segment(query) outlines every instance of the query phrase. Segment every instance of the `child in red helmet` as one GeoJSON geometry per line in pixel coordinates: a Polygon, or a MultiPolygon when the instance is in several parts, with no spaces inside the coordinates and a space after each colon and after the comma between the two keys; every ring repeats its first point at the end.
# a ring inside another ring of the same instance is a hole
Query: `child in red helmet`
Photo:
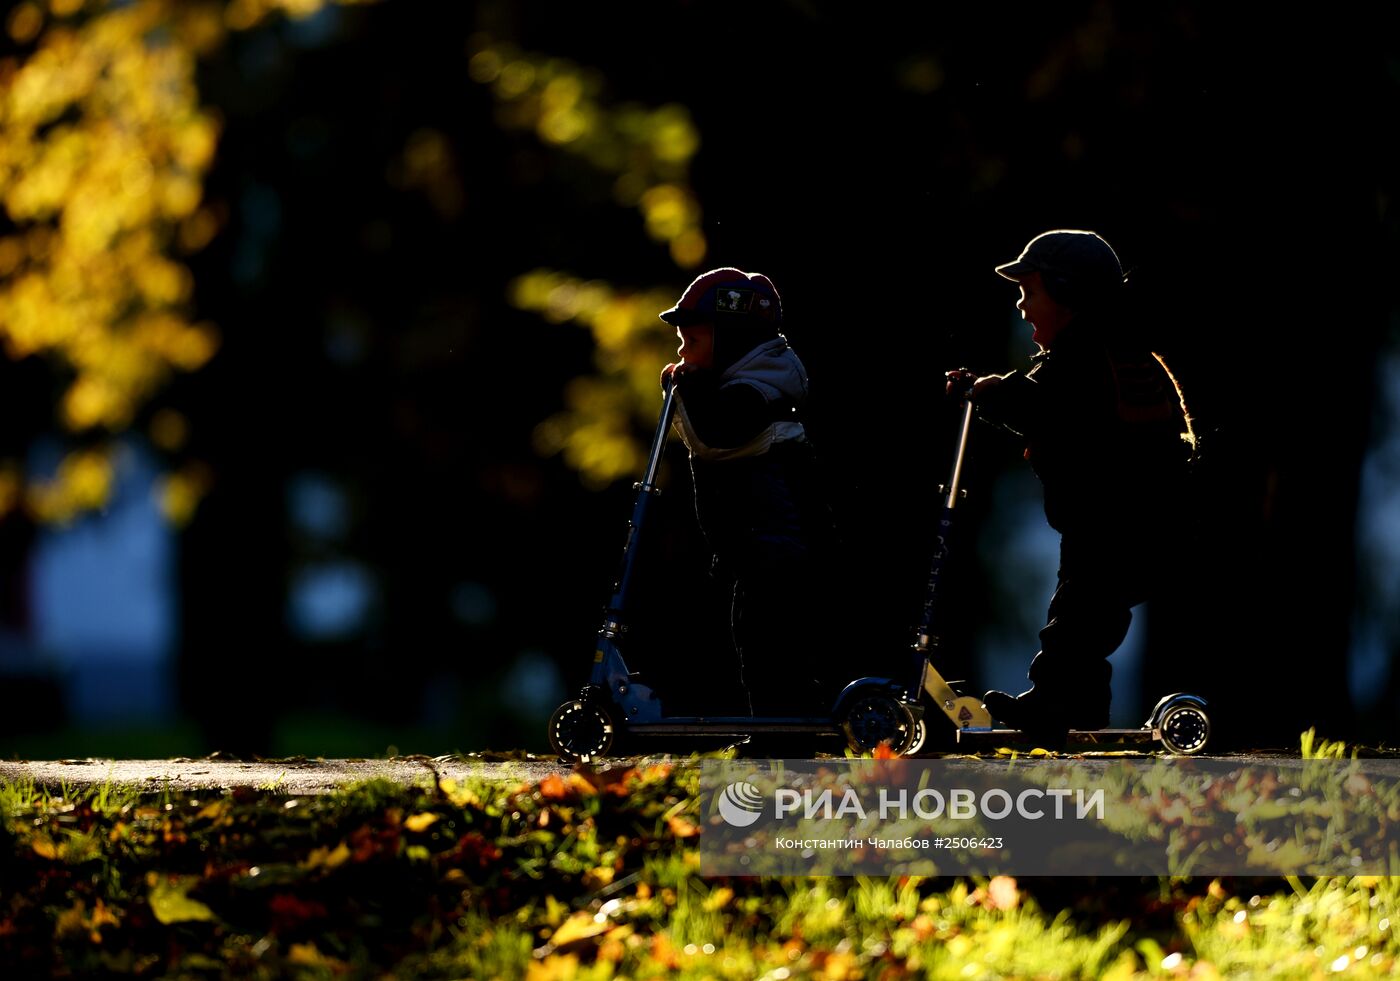
{"type": "Polygon", "coordinates": [[[759,715],[805,714],[829,707],[834,694],[827,685],[822,657],[828,646],[817,632],[826,608],[822,596],[831,579],[824,570],[833,537],[830,512],[819,490],[812,451],[799,412],[808,395],[807,370],[780,331],[783,310],[778,292],[768,277],[727,267],[708,271],[693,281],[675,306],[659,315],[678,330],[680,362],[666,365],[661,379],[677,384],[676,428],[689,450],[697,516],[714,556],[715,572],[733,580],[732,627],[752,711],[759,715]]]}
{"type": "MultiPolygon", "coordinates": [[[[1167,583],[1181,532],[1178,522],[1192,437],[1180,392],[1164,363],[1137,338],[1123,316],[1123,275],[1116,253],[1099,235],[1089,231],[1057,230],[1035,237],[1016,260],[997,267],[997,273],[1021,286],[1018,307],[1040,349],[1029,372],[976,377],[971,393],[980,416],[1023,438],[1027,457],[1043,484],[1047,520],[1062,536],[1057,586],[1029,673],[1032,688],[1018,695],[989,690],[983,699],[994,718],[1052,742],[1063,741],[1066,730],[1103,728],[1109,721],[1111,667],[1107,660],[1126,636],[1133,607],[1167,583]]],[[[969,371],[949,372],[950,381],[968,379],[969,371]]]]}

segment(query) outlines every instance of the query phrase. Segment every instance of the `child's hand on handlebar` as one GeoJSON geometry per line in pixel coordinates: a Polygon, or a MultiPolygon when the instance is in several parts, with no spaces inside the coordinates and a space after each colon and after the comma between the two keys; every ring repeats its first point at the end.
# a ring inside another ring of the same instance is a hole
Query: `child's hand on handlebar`
{"type": "Polygon", "coordinates": [[[677,363],[668,364],[661,370],[660,379],[660,383],[664,389],[673,380],[693,370],[695,366],[684,361],[677,363]]]}
{"type": "Polygon", "coordinates": [[[945,390],[949,396],[960,390],[966,390],[970,398],[975,398],[990,388],[1000,383],[1003,379],[999,375],[978,376],[970,370],[961,368],[946,372],[945,376],[947,380],[945,390]]]}

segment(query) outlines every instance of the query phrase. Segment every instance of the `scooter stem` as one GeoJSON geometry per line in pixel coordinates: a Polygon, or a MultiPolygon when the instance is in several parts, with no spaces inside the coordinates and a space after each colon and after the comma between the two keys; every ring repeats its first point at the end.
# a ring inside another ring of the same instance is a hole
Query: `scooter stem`
{"type": "Polygon", "coordinates": [[[936,614],[941,576],[948,554],[948,545],[953,525],[953,513],[958,502],[966,493],[960,487],[963,474],[963,466],[975,409],[971,399],[966,393],[963,397],[961,423],[951,472],[946,484],[940,486],[939,491],[944,495],[943,508],[938,521],[935,547],[933,552],[921,620],[915,634],[914,650],[917,654],[916,662],[921,672],[924,659],[939,647],[940,638],[936,628],[936,614]]]}
{"type": "Polygon", "coordinates": [[[946,492],[944,507],[949,510],[953,509],[960,497],[960,487],[964,458],[967,446],[974,413],[973,401],[969,398],[964,398],[963,411],[958,442],[951,473],[944,488],[946,492]]]}
{"type": "Polygon", "coordinates": [[[673,383],[667,385],[664,403],[652,444],[646,470],[642,480],[633,486],[636,493],[620,570],[605,618],[603,633],[613,637],[626,630],[626,623],[640,548],[638,540],[643,528],[648,522],[647,516],[654,500],[661,492],[655,484],[675,409],[676,387],[673,383]]]}
{"type": "Polygon", "coordinates": [[[651,445],[647,466],[643,477],[637,489],[650,492],[654,488],[662,457],[674,414],[677,386],[668,379],[660,420],[651,445]]]}

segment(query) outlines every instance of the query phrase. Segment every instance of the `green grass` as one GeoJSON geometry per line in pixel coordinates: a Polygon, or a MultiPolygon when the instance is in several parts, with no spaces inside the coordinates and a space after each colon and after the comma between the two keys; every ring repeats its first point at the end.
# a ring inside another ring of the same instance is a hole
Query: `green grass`
{"type": "Polygon", "coordinates": [[[0,976],[114,975],[194,977],[597,978],[1066,978],[1391,976],[1400,952],[1390,922],[1400,907],[1400,879],[1378,877],[1207,879],[702,878],[698,875],[696,771],[644,764],[632,770],[550,777],[538,784],[482,779],[403,786],[374,780],[315,797],[289,797],[267,789],[143,793],[135,787],[46,788],[27,781],[0,784],[0,976]]]}

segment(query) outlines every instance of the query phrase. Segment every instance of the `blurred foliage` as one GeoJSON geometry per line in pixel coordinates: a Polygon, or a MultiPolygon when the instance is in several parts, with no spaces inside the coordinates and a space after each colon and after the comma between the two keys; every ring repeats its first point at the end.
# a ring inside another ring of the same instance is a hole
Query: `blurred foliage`
{"type": "MultiPolygon", "coordinates": [[[[102,439],[131,427],[175,374],[202,368],[218,349],[218,330],[193,318],[193,276],[182,259],[206,247],[226,220],[222,208],[204,201],[204,184],[220,138],[219,114],[201,103],[195,79],[196,60],[221,46],[229,32],[254,29],[276,14],[307,18],[327,0],[233,0],[213,2],[51,0],[12,8],[4,25],[20,54],[0,63],[0,196],[6,221],[0,228],[0,332],[9,358],[44,357],[63,381],[56,421],[81,442],[47,480],[25,479],[21,461],[4,461],[0,474],[0,514],[19,506],[41,521],[64,521],[107,502],[113,469],[102,439]]],[[[674,103],[651,108],[603,101],[601,74],[561,59],[525,53],[482,34],[470,41],[469,75],[494,92],[501,126],[534,131],[545,144],[580,158],[610,181],[613,201],[640,212],[647,235],[665,245],[675,264],[688,270],[702,263],[707,250],[688,170],[700,140],[687,109],[674,103]]],[[[633,420],[649,423],[656,371],[665,361],[665,334],[653,316],[673,299],[667,290],[628,294],[602,283],[579,283],[560,273],[533,273],[516,280],[511,293],[518,306],[589,326],[597,344],[597,374],[572,382],[565,396],[567,409],[541,425],[536,444],[545,453],[560,453],[595,488],[633,471],[642,453],[633,420]]],[[[391,185],[421,191],[444,218],[458,217],[464,205],[450,141],[435,128],[417,131],[387,173],[391,185]]],[[[179,525],[188,521],[211,482],[208,468],[192,463],[166,476],[157,490],[163,512],[179,525]]],[[[189,422],[171,407],[154,411],[146,426],[151,443],[176,457],[189,439],[189,422]]]]}
{"type": "Polygon", "coordinates": [[[474,80],[490,86],[498,102],[498,121],[507,128],[534,130],[545,143],[581,157],[600,172],[615,178],[612,189],[616,203],[641,210],[649,236],[668,245],[672,259],[685,270],[699,266],[706,254],[706,241],[700,228],[701,210],[689,180],[689,165],[701,142],[687,108],[673,103],[650,109],[629,102],[613,107],[602,99],[603,80],[600,72],[580,67],[567,60],[526,53],[483,34],[472,38],[469,71],[474,80]]]}
{"type": "MultiPolygon", "coordinates": [[[[221,45],[229,30],[249,29],[277,11],[304,18],[324,6],[326,0],[233,0],[229,2],[53,0],[17,4],[4,25],[19,54],[0,61],[0,333],[11,360],[40,355],[56,367],[64,386],[55,413],[64,430],[91,444],[71,451],[48,480],[24,482],[19,461],[0,463],[0,514],[19,506],[41,521],[64,521],[107,502],[113,470],[101,438],[127,429],[176,373],[196,371],[210,360],[220,343],[216,328],[192,319],[193,278],[181,258],[204,248],[220,229],[220,213],[204,201],[204,181],[217,149],[220,127],[217,113],[201,105],[195,78],[196,60],[221,45]]],[[[206,469],[192,463],[165,478],[158,492],[163,512],[178,524],[188,520],[209,481],[206,469]]],[[[151,418],[151,442],[175,454],[187,441],[188,422],[171,408],[151,418]]]]}
{"type": "MultiPolygon", "coordinates": [[[[687,108],[673,103],[650,109],[627,102],[613,107],[602,98],[603,76],[566,60],[525,53],[483,34],[472,39],[469,71],[473,80],[490,86],[498,104],[498,120],[505,128],[533,130],[545,144],[583,158],[599,173],[613,179],[611,194],[616,204],[641,211],[647,236],[667,245],[670,257],[683,270],[699,266],[708,248],[700,227],[701,210],[689,179],[690,162],[701,142],[687,108]]],[[[646,452],[636,427],[654,424],[659,369],[670,359],[666,350],[671,331],[655,315],[673,304],[676,295],[666,289],[626,291],[597,280],[584,281],[563,272],[541,269],[518,277],[511,285],[511,302],[520,309],[538,312],[554,323],[576,322],[588,327],[594,336],[596,374],[576,378],[565,391],[566,409],[544,421],[536,431],[536,448],[549,455],[560,453],[589,487],[598,488],[640,469],[646,452]]]]}
{"type": "Polygon", "coordinates": [[[545,454],[562,453],[567,463],[580,472],[586,484],[597,487],[641,470],[647,450],[636,437],[634,419],[653,424],[659,403],[659,368],[668,361],[668,346],[675,346],[674,331],[656,316],[674,302],[673,294],[660,290],[624,293],[600,281],[582,281],[558,272],[539,270],[517,278],[511,285],[511,302],[520,309],[538,312],[553,323],[575,322],[587,326],[595,337],[597,374],[574,379],[565,390],[566,409],[543,422],[535,432],[536,447],[545,454]]]}

